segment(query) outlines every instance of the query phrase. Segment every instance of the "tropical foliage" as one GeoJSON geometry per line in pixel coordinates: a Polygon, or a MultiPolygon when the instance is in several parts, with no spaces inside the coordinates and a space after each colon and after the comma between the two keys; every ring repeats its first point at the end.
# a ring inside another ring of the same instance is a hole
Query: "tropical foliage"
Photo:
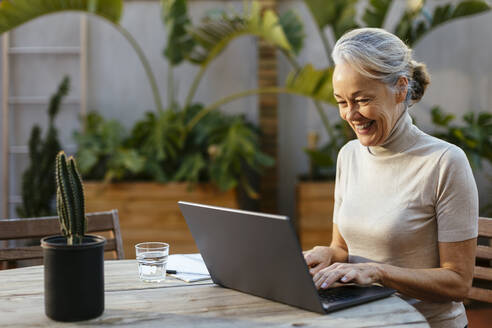
{"type": "Polygon", "coordinates": [[[68,10],[87,12],[104,18],[116,24],[119,22],[122,13],[123,5],[123,0],[73,0],[69,1],[49,0],[4,0],[0,2],[0,34],[10,30],[40,16],[68,10]]]}
{"type": "Polygon", "coordinates": [[[128,134],[120,123],[116,120],[105,120],[101,115],[96,112],[89,112],[85,119],[85,127],[84,132],[74,132],[74,138],[78,146],[77,159],[80,172],[85,177],[92,179],[103,180],[107,182],[114,180],[123,180],[141,171],[144,165],[145,160],[135,149],[131,149],[127,144],[128,134]]]}
{"type": "MultiPolygon", "coordinates": [[[[142,62],[152,88],[157,111],[149,113],[137,123],[129,134],[116,122],[106,121],[94,114],[89,115],[87,132],[77,134],[81,172],[107,180],[118,179],[147,178],[162,181],[187,181],[194,182],[212,179],[224,190],[240,184],[254,196],[254,193],[244,174],[244,166],[258,170],[272,163],[271,159],[260,152],[257,141],[258,132],[242,118],[226,116],[215,110],[224,104],[244,96],[263,93],[290,93],[312,98],[330,140],[327,145],[322,145],[318,154],[312,149],[309,155],[314,164],[322,166],[333,162],[327,160],[328,156],[333,157],[343,138],[348,138],[341,125],[330,123],[322,104],[333,104],[331,77],[333,69],[330,58],[331,48],[329,40],[335,40],[349,29],[361,26],[383,27],[393,2],[389,0],[369,0],[363,10],[362,23],[355,20],[358,0],[304,0],[315,22],[330,66],[319,69],[308,63],[301,65],[296,58],[303,46],[303,24],[292,10],[279,16],[273,10],[264,10],[257,1],[245,2],[242,13],[232,9],[212,11],[196,25],[189,18],[186,0],[161,0],[162,18],[167,34],[167,44],[163,52],[170,65],[169,86],[173,90],[172,69],[185,61],[195,64],[200,68],[188,90],[184,103],[180,103],[171,91],[168,110],[164,110],[150,65],[136,40],[119,23],[123,6],[123,0],[98,1],[94,0],[59,1],[55,0],[5,0],[0,3],[0,32],[4,32],[41,15],[64,10],[77,10],[97,15],[109,21],[131,44],[142,62]],[[246,35],[252,35],[274,46],[287,58],[293,69],[282,86],[242,91],[206,105],[195,102],[195,95],[206,70],[235,39],[246,35]],[[325,31],[333,34],[332,39],[326,36],[325,31]]],[[[434,28],[451,20],[489,10],[485,1],[460,1],[436,6],[431,14],[423,0],[409,1],[394,32],[409,44],[413,44],[434,28]]]]}
{"type": "Polygon", "coordinates": [[[109,21],[132,45],[143,64],[153,91],[157,111],[148,113],[143,120],[137,122],[129,135],[117,121],[106,121],[99,115],[92,113],[87,118],[86,131],[74,134],[79,146],[78,159],[82,172],[89,177],[103,178],[107,181],[140,178],[162,181],[189,181],[193,183],[210,179],[215,182],[224,190],[240,185],[252,196],[256,196],[244,173],[248,170],[260,171],[264,167],[273,164],[273,160],[259,151],[258,131],[241,117],[230,117],[213,111],[223,102],[217,102],[207,107],[198,103],[193,103],[194,94],[206,69],[234,39],[248,34],[261,38],[287,52],[300,48],[297,17],[291,13],[281,19],[271,10],[262,11],[258,2],[246,4],[242,13],[231,11],[217,11],[206,16],[198,26],[193,26],[187,12],[187,2],[183,0],[162,0],[162,16],[168,35],[168,42],[164,54],[173,68],[185,60],[200,65],[200,70],[190,88],[185,105],[171,100],[166,111],[162,107],[153,72],[142,50],[130,33],[119,24],[123,4],[122,0],[102,1],[32,1],[12,0],[0,2],[0,32],[4,32],[42,15],[68,10],[82,11],[99,16],[109,21]],[[283,32],[283,23],[292,32],[289,37],[283,32]],[[295,42],[293,47],[289,40],[295,42]]]}
{"type": "MultiPolygon", "coordinates": [[[[479,112],[477,113],[470,111],[462,116],[462,124],[455,124],[455,115],[444,112],[438,105],[431,109],[431,118],[435,128],[433,135],[441,139],[445,140],[458,146],[464,151],[474,171],[482,169],[484,161],[488,161],[492,165],[492,114],[487,112],[479,112]]],[[[481,208],[480,212],[482,216],[488,216],[492,214],[492,200],[489,199],[481,208]]],[[[492,182],[492,175],[485,175],[485,178],[492,182]]],[[[491,192],[490,186],[488,192],[491,192]]]]}
{"type": "Polygon", "coordinates": [[[354,132],[347,122],[343,120],[339,120],[337,123],[333,124],[334,128],[332,133],[333,137],[328,140],[324,145],[318,148],[316,143],[319,139],[319,134],[316,132],[311,132],[311,138],[314,138],[314,144],[307,147],[304,150],[308,156],[311,164],[309,174],[301,176],[302,179],[315,180],[322,180],[328,177],[335,177],[336,169],[336,161],[339,150],[349,141],[356,137],[354,132]]]}
{"type": "MultiPolygon", "coordinates": [[[[193,120],[191,126],[206,113],[229,101],[245,96],[262,93],[286,93],[304,96],[312,99],[328,136],[329,140],[317,150],[309,149],[308,154],[312,163],[311,167],[318,166],[317,172],[332,172],[339,146],[352,136],[348,133],[341,132],[344,125],[339,122],[330,122],[325,112],[326,108],[321,104],[334,105],[335,101],[332,94],[331,76],[333,72],[331,57],[332,45],[329,40],[336,40],[349,30],[358,27],[383,27],[394,2],[390,0],[368,0],[362,10],[361,21],[357,21],[357,8],[361,6],[358,0],[304,0],[318,29],[320,40],[323,45],[329,66],[320,69],[309,63],[302,64],[298,62],[297,56],[302,48],[304,35],[302,23],[294,12],[289,11],[277,18],[276,14],[270,11],[262,12],[259,5],[254,1],[250,7],[245,2],[245,8],[242,14],[221,10],[215,11],[205,18],[200,26],[196,27],[192,25],[186,13],[184,0],[162,0],[164,12],[163,16],[167,26],[173,25],[173,31],[180,31],[174,35],[177,47],[172,48],[180,55],[175,57],[177,63],[185,60],[202,65],[202,69],[197,75],[191,87],[186,101],[185,108],[191,103],[206,66],[221,53],[226,46],[235,38],[247,34],[255,35],[271,43],[287,58],[293,69],[283,86],[265,88],[243,91],[235,95],[231,95],[208,106],[193,120]],[[332,33],[332,38],[328,37],[326,33],[332,33]]],[[[435,28],[456,19],[488,11],[490,7],[485,1],[479,0],[450,1],[435,6],[431,11],[425,0],[408,1],[393,32],[408,44],[412,46],[435,28]]]]}
{"type": "Polygon", "coordinates": [[[458,146],[464,150],[473,169],[478,169],[482,168],[482,162],[485,160],[492,164],[492,114],[485,112],[475,113],[471,111],[463,115],[462,119],[464,123],[463,125],[453,124],[456,117],[452,114],[444,113],[437,105],[431,109],[432,121],[436,128],[434,135],[439,138],[445,140],[458,146]]]}
{"type": "MultiPolygon", "coordinates": [[[[360,27],[373,27],[384,28],[387,17],[395,1],[389,0],[368,0],[362,11],[361,22],[357,21],[356,11],[360,5],[360,1],[354,0],[334,0],[330,1],[318,0],[304,0],[318,29],[320,39],[323,45],[329,66],[323,70],[329,71],[333,65],[331,58],[332,45],[329,40],[337,40],[348,30],[360,27]],[[331,38],[327,37],[326,33],[332,33],[331,38]]],[[[402,13],[397,25],[391,32],[399,37],[410,46],[413,46],[427,34],[437,27],[456,19],[488,11],[490,7],[486,1],[473,0],[441,2],[431,10],[424,0],[412,0],[406,2],[406,6],[402,13]]],[[[340,123],[329,122],[321,105],[317,101],[332,104],[333,100],[328,97],[319,97],[319,88],[299,87],[305,90],[304,95],[309,96],[314,100],[319,114],[327,133],[329,140],[317,150],[311,149],[307,150],[311,163],[311,167],[317,172],[334,172],[335,160],[340,146],[344,144],[348,135],[340,132],[340,123]]],[[[312,69],[310,62],[303,67],[298,63],[293,66],[295,72],[304,72],[305,77],[300,85],[306,85],[317,79],[320,72],[312,69]]],[[[331,79],[325,79],[323,87],[327,90],[331,90],[331,79]]],[[[290,62],[296,61],[290,58],[290,62]]]]}
{"type": "Polygon", "coordinates": [[[258,131],[241,116],[229,116],[217,111],[209,112],[191,131],[186,132],[185,128],[187,121],[202,109],[202,105],[194,105],[187,111],[166,111],[160,114],[148,112],[144,118],[136,123],[129,134],[116,120],[106,120],[96,112],[89,113],[87,117],[87,129],[82,133],[76,133],[75,138],[79,147],[77,155],[80,171],[86,179],[92,179],[109,181],[128,180],[148,180],[161,182],[186,181],[192,184],[205,181],[212,181],[222,190],[227,190],[241,185],[252,197],[257,196],[243,172],[247,168],[260,172],[262,168],[273,164],[273,161],[259,150],[258,131]]]}
{"type": "MultiPolygon", "coordinates": [[[[238,97],[227,97],[208,106],[193,102],[194,96],[205,71],[233,40],[244,35],[251,35],[262,39],[287,53],[292,53],[301,46],[297,18],[292,12],[280,18],[271,10],[262,11],[258,2],[245,3],[243,12],[239,13],[232,10],[213,11],[204,17],[199,25],[194,26],[189,18],[186,0],[161,0],[163,22],[166,27],[168,41],[163,53],[170,65],[170,70],[186,61],[199,65],[200,69],[190,87],[184,104],[172,99],[169,109],[146,113],[144,118],[136,123],[128,136],[114,121],[105,121],[95,113],[89,115],[88,130],[75,136],[79,144],[78,159],[82,173],[88,178],[123,179],[140,179],[164,182],[175,181],[187,181],[193,184],[202,181],[213,181],[223,191],[239,186],[251,197],[257,196],[245,172],[252,170],[260,173],[264,167],[273,165],[273,160],[260,151],[258,139],[259,132],[242,117],[225,115],[215,110],[222,104],[238,97]],[[101,136],[102,130],[113,136],[106,143],[101,136]],[[282,23],[289,28],[289,36],[284,32],[282,23]],[[98,122],[98,129],[89,121],[98,122]],[[110,153],[116,154],[109,158],[110,153]]],[[[171,73],[169,83],[174,84],[171,73]]]]}

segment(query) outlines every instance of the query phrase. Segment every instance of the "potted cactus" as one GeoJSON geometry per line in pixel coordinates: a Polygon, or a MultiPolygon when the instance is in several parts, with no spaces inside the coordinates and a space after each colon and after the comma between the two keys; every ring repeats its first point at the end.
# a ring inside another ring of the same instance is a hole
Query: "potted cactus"
{"type": "Polygon", "coordinates": [[[73,157],[68,158],[61,150],[56,157],[57,211],[62,235],[51,236],[41,239],[44,257],[45,313],[50,318],[57,321],[74,321],[87,320],[101,315],[104,310],[104,247],[106,240],[102,237],[94,235],[85,235],[87,222],[86,224],[83,184],[73,157]]]}

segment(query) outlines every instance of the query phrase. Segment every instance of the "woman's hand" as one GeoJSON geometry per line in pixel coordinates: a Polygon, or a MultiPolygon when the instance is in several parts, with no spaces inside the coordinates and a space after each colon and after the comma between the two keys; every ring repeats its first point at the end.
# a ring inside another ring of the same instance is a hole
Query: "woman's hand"
{"type": "Polygon", "coordinates": [[[348,249],[346,244],[338,229],[337,224],[333,224],[332,242],[329,247],[325,246],[315,246],[313,249],[303,252],[304,257],[307,264],[310,269],[309,271],[312,276],[314,276],[321,270],[328,267],[336,262],[347,262],[348,256],[348,249]]]}
{"type": "Polygon", "coordinates": [[[321,270],[331,265],[334,253],[334,251],[332,248],[324,246],[315,246],[313,249],[303,252],[304,257],[307,264],[310,269],[310,274],[314,276],[316,274],[321,270]]]}
{"type": "Polygon", "coordinates": [[[313,280],[317,289],[326,289],[338,281],[345,283],[354,282],[361,285],[368,285],[380,282],[382,277],[380,268],[377,263],[359,263],[355,264],[351,263],[335,263],[320,270],[314,275],[313,280]]]}

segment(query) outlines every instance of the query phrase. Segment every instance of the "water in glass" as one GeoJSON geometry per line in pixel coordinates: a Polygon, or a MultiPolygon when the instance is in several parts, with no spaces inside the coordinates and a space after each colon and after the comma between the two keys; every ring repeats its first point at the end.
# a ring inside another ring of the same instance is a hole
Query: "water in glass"
{"type": "Polygon", "coordinates": [[[157,282],[165,280],[166,273],[166,269],[168,258],[167,252],[161,251],[150,251],[137,254],[137,259],[139,272],[139,276],[141,280],[149,282],[157,282]]]}

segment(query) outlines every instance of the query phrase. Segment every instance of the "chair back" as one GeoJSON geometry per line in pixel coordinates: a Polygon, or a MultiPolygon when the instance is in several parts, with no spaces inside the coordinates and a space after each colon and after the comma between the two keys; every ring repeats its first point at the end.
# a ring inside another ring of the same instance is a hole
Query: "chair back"
{"type": "Polygon", "coordinates": [[[492,218],[480,217],[478,222],[479,234],[479,241],[476,252],[476,264],[474,270],[474,276],[473,285],[467,298],[484,302],[492,303],[492,227],[492,218]]]}
{"type": "MultiPolygon", "coordinates": [[[[41,264],[43,256],[42,249],[40,245],[40,238],[47,236],[60,234],[60,228],[58,217],[41,217],[39,218],[15,219],[0,220],[0,266],[3,261],[3,268],[11,268],[21,266],[41,264]],[[22,239],[31,241],[25,246],[18,246],[18,244],[23,244],[22,239]],[[34,245],[31,244],[34,239],[34,245]],[[18,265],[21,263],[25,265],[18,265]]],[[[107,242],[105,246],[105,259],[124,259],[123,247],[117,209],[104,212],[92,213],[86,214],[87,220],[87,233],[100,235],[106,238],[107,242]]]]}

